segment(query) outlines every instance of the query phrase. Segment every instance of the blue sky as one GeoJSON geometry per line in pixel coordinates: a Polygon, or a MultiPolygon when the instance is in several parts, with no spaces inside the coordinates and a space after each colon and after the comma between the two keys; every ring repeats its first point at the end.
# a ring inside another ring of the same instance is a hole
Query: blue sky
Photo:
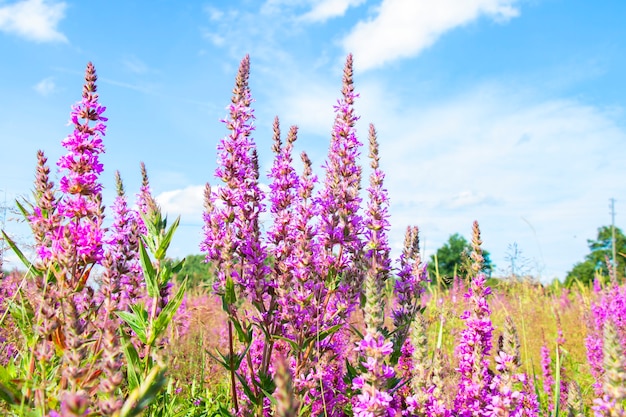
{"type": "MultiPolygon", "coordinates": [[[[201,236],[202,186],[213,179],[217,144],[226,132],[219,120],[225,116],[238,64],[245,53],[251,56],[251,86],[257,120],[256,139],[264,173],[271,165],[271,123],[277,114],[285,132],[292,123],[301,127],[296,152],[307,150],[318,171],[326,156],[333,119],[332,108],[340,94],[342,65],[348,52],[354,53],[359,137],[366,142],[367,124],[375,123],[381,146],[381,162],[391,199],[392,243],[397,254],[406,225],[419,225],[423,250],[428,256],[457,231],[469,238],[473,219],[480,222],[485,246],[500,272],[507,268],[507,247],[516,242],[526,259],[529,271],[545,281],[561,277],[588,252],[586,239],[595,237],[598,226],[610,224],[609,199],[615,197],[616,225],[622,226],[625,213],[626,107],[626,3],[622,1],[548,0],[300,0],[156,1],[120,1],[98,2],[42,0],[0,1],[0,199],[6,194],[7,204],[32,190],[37,149],[43,149],[53,164],[64,151],[59,142],[72,130],[67,124],[70,106],[80,98],[84,66],[91,60],[98,71],[100,100],[109,118],[104,165],[105,202],[112,202],[114,170],[120,170],[130,196],[137,192],[140,183],[139,162],[146,162],[154,192],[169,215],[182,214],[182,225],[172,248],[174,257],[197,252],[201,236]]],[[[6,229],[20,239],[26,239],[27,229],[7,216],[6,229]]]]}

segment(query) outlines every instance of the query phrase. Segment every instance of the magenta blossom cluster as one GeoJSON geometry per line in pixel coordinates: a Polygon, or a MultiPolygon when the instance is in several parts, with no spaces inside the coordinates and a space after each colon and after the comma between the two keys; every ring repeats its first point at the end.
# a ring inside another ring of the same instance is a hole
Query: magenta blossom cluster
{"type": "Polygon", "coordinates": [[[252,100],[248,84],[249,70],[249,56],[241,62],[231,104],[228,107],[230,114],[228,119],[223,120],[230,132],[218,145],[219,159],[215,174],[224,184],[213,190],[208,186],[205,200],[206,210],[204,216],[204,239],[200,248],[207,253],[207,260],[216,263],[218,274],[216,284],[218,289],[223,288],[226,278],[231,279],[248,293],[254,301],[262,303],[268,284],[264,277],[268,269],[264,264],[266,257],[265,249],[260,240],[259,217],[264,208],[262,201],[265,197],[258,184],[259,175],[255,144],[252,137],[254,116],[251,106],[252,100]]]}
{"type": "Polygon", "coordinates": [[[393,344],[385,340],[384,335],[377,333],[367,333],[363,339],[357,344],[356,351],[360,354],[362,367],[364,372],[352,380],[352,388],[359,393],[352,398],[352,409],[355,417],[394,417],[398,411],[394,408],[393,398],[388,389],[389,380],[395,376],[395,370],[388,363],[388,358],[393,351],[393,344]]]}
{"type": "Polygon", "coordinates": [[[458,372],[460,373],[459,392],[455,400],[455,415],[466,417],[475,416],[480,416],[489,404],[490,394],[489,386],[491,382],[491,377],[488,366],[488,356],[492,347],[492,333],[494,329],[490,317],[491,313],[486,299],[491,293],[491,289],[485,285],[486,278],[483,274],[479,274],[473,279],[466,296],[472,309],[464,312],[461,317],[466,323],[466,328],[462,331],[459,343],[457,347],[457,353],[459,357],[458,372]]]}
{"type": "Polygon", "coordinates": [[[76,258],[77,263],[84,265],[100,262],[103,254],[102,213],[102,186],[97,180],[104,168],[98,156],[105,151],[102,139],[106,131],[105,123],[108,119],[102,115],[106,108],[99,104],[96,83],[97,77],[93,65],[88,63],[81,102],[71,108],[70,122],[74,125],[74,131],[61,143],[69,152],[60,158],[57,164],[65,173],[59,181],[59,189],[64,195],[56,208],[65,221],[54,233],[50,250],[41,254],[46,258],[63,256],[69,258],[76,258]]]}

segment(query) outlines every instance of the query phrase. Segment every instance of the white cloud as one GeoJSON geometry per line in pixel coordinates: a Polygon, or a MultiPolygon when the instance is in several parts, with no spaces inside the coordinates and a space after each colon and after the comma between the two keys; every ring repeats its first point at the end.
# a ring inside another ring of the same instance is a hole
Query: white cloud
{"type": "Polygon", "coordinates": [[[354,53],[359,60],[355,60],[355,68],[361,70],[378,67],[397,59],[415,56],[435,42],[441,35],[447,31],[470,22],[483,15],[488,16],[497,21],[506,21],[518,15],[520,11],[514,7],[516,0],[441,0],[437,1],[423,0],[382,0],[375,16],[368,20],[359,22],[343,40],[344,51],[354,53]]]}
{"type": "Polygon", "coordinates": [[[350,7],[355,7],[363,3],[366,0],[319,0],[313,2],[313,6],[312,9],[301,17],[302,20],[314,22],[323,22],[331,18],[339,17],[343,16],[350,7]]]}
{"type": "Polygon", "coordinates": [[[199,221],[202,217],[203,209],[204,189],[204,185],[195,185],[180,189],[163,192],[155,197],[162,210],[170,216],[180,215],[189,219],[195,219],[199,221]]]}
{"type": "Polygon", "coordinates": [[[34,86],[33,87],[34,90],[38,93],[43,96],[47,96],[55,92],[56,90],[56,85],[54,82],[52,77],[49,77],[42,80],[34,86]]]}
{"type": "Polygon", "coordinates": [[[217,32],[213,32],[207,29],[203,30],[203,37],[213,44],[213,45],[217,47],[221,47],[225,45],[226,38],[224,36],[217,32]]]}
{"type": "Polygon", "coordinates": [[[223,11],[212,6],[207,6],[206,8],[205,6],[205,11],[211,21],[217,21],[221,20],[224,16],[224,12],[223,11]]]}
{"type": "Polygon", "coordinates": [[[57,26],[61,20],[65,17],[65,10],[68,5],[64,2],[56,2],[45,0],[26,0],[13,3],[8,5],[0,6],[0,30],[20,36],[32,41],[43,42],[67,42],[65,35],[58,31],[57,26]]]}
{"type": "Polygon", "coordinates": [[[391,196],[392,239],[396,248],[401,244],[406,224],[419,225],[428,254],[444,243],[450,234],[459,232],[469,238],[473,219],[480,222],[486,249],[490,251],[497,266],[503,267],[507,245],[516,241],[530,259],[546,266],[542,271],[544,278],[563,277],[575,262],[583,259],[588,250],[584,239],[593,238],[596,228],[609,222],[606,206],[609,198],[626,194],[620,162],[626,158],[626,132],[620,127],[615,110],[591,106],[577,100],[547,98],[528,92],[519,94],[519,86],[483,85],[432,104],[417,103],[403,107],[382,88],[361,88],[361,100],[357,105],[362,116],[359,132],[364,137],[365,123],[376,120],[381,152],[381,165],[386,174],[385,184],[391,196]],[[387,103],[376,108],[375,103],[387,103]]]}

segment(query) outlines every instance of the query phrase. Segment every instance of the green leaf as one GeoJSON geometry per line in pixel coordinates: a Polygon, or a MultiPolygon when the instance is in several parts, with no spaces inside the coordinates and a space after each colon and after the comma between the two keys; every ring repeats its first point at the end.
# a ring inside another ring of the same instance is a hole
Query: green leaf
{"type": "Polygon", "coordinates": [[[234,373],[239,380],[241,384],[245,394],[252,403],[258,403],[258,399],[256,395],[255,395],[247,382],[245,378],[238,373],[234,373]]]}
{"type": "MultiPolygon", "coordinates": [[[[225,284],[225,288],[224,301],[228,307],[235,304],[237,301],[234,285],[234,281],[230,275],[226,277],[225,284]]],[[[230,310],[229,308],[224,308],[228,313],[230,310]]]]}
{"type": "Polygon", "coordinates": [[[228,407],[222,404],[219,404],[219,411],[217,411],[211,416],[213,417],[218,416],[233,417],[233,416],[228,407]]]}
{"type": "Polygon", "coordinates": [[[123,349],[125,355],[127,360],[127,374],[128,388],[131,392],[135,389],[140,385],[140,377],[141,361],[137,352],[128,335],[124,331],[120,331],[124,340],[123,349]]]}
{"type": "Polygon", "coordinates": [[[273,338],[277,340],[281,340],[286,342],[289,343],[292,349],[292,352],[296,354],[301,352],[303,349],[299,346],[297,342],[286,337],[278,335],[273,335],[273,338]]]}
{"type": "Polygon", "coordinates": [[[140,251],[140,260],[149,297],[155,297],[158,295],[159,291],[157,279],[157,273],[152,263],[152,261],[146,249],[146,243],[144,237],[141,238],[139,247],[140,251]]]}
{"type": "Polygon", "coordinates": [[[154,254],[156,259],[161,260],[165,257],[167,250],[168,249],[174,234],[179,225],[180,221],[180,216],[178,216],[174,222],[166,232],[162,239],[159,243],[158,247],[154,254]]]}
{"type": "Polygon", "coordinates": [[[146,331],[147,333],[147,312],[144,310],[142,305],[134,305],[131,307],[134,311],[133,313],[125,311],[117,311],[116,314],[130,326],[142,343],[147,344],[146,331]]]}
{"type": "Polygon", "coordinates": [[[253,332],[252,325],[249,325],[244,329],[240,321],[234,317],[231,316],[230,320],[235,328],[238,338],[241,343],[245,343],[247,344],[251,343],[252,339],[253,332]]]}
{"type": "Polygon", "coordinates": [[[20,200],[17,200],[15,201],[18,208],[22,214],[25,219],[27,220],[32,214],[29,210],[26,209],[23,204],[18,201],[20,200]]]}
{"type": "Polygon", "coordinates": [[[267,397],[271,397],[275,390],[276,386],[274,379],[268,373],[264,372],[258,372],[259,379],[259,383],[257,385],[264,393],[267,397]]]}
{"type": "Polygon", "coordinates": [[[344,376],[344,380],[346,384],[348,387],[352,385],[352,382],[358,375],[357,369],[346,359],[345,361],[346,365],[346,375],[344,376]]]}
{"type": "Polygon", "coordinates": [[[242,353],[233,355],[233,369],[231,369],[230,360],[231,356],[228,354],[224,355],[216,348],[215,350],[220,357],[219,358],[207,350],[206,353],[210,356],[215,360],[228,371],[236,371],[239,369],[240,365],[248,351],[250,347],[249,344],[242,353]]]}
{"type": "Polygon", "coordinates": [[[171,268],[173,274],[177,274],[181,271],[185,264],[186,260],[186,258],[183,258],[183,259],[173,266],[172,269],[171,268]]]}
{"type": "Polygon", "coordinates": [[[227,370],[230,370],[230,366],[228,362],[228,357],[223,355],[216,347],[216,352],[218,353],[221,358],[219,358],[208,350],[206,352],[209,356],[227,370]]]}
{"type": "Polygon", "coordinates": [[[166,260],[160,261],[160,266],[157,272],[157,280],[156,278],[157,285],[161,288],[169,282],[172,276],[171,263],[166,260]]]}
{"type": "Polygon", "coordinates": [[[343,327],[343,324],[340,324],[333,326],[330,328],[311,336],[305,340],[302,347],[305,349],[307,348],[309,344],[315,341],[319,341],[323,340],[330,335],[334,333],[343,327]]]}
{"type": "Polygon", "coordinates": [[[0,383],[0,399],[7,403],[11,405],[17,405],[22,402],[20,390],[13,384],[9,381],[5,380],[0,383]]]}
{"type": "Polygon", "coordinates": [[[2,234],[5,240],[9,245],[14,252],[27,268],[27,272],[34,276],[42,276],[43,272],[34,266],[35,265],[29,261],[16,244],[3,230],[2,234]]]}
{"type": "Polygon", "coordinates": [[[560,348],[558,344],[556,346],[555,380],[554,385],[554,412],[553,416],[558,417],[560,413],[560,400],[561,394],[560,390],[561,386],[561,361],[560,348]]]}
{"type": "Polygon", "coordinates": [[[140,385],[132,391],[126,400],[120,412],[119,417],[132,417],[140,415],[153,401],[166,383],[165,368],[157,364],[152,368],[150,372],[140,385]]]}
{"type": "Polygon", "coordinates": [[[173,317],[182,303],[186,288],[186,280],[184,280],[174,297],[169,300],[167,304],[162,310],[154,322],[152,335],[150,341],[149,339],[148,344],[152,344],[167,328],[173,317]]]}
{"type": "Polygon", "coordinates": [[[33,324],[32,320],[34,317],[34,313],[30,308],[23,304],[17,304],[12,299],[9,305],[9,309],[10,313],[13,318],[14,322],[20,330],[27,340],[31,340],[32,336],[34,335],[33,328],[33,324]]]}

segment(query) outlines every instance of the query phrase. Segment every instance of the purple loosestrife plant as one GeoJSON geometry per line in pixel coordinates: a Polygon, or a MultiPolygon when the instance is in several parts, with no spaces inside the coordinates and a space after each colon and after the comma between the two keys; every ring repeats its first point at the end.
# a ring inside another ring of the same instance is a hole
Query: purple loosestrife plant
{"type": "Polygon", "coordinates": [[[595,379],[594,388],[597,396],[602,396],[602,389],[604,369],[603,356],[604,332],[604,326],[607,321],[613,321],[618,339],[623,349],[626,349],[626,285],[619,285],[613,281],[603,288],[600,284],[599,280],[595,280],[594,287],[596,299],[591,305],[591,313],[588,325],[588,334],[585,340],[588,361],[591,369],[591,372],[595,379]]]}
{"type": "Polygon", "coordinates": [[[364,337],[357,345],[356,350],[359,354],[359,375],[352,380],[352,387],[357,393],[351,399],[353,414],[358,417],[381,416],[395,416],[397,411],[390,390],[395,371],[388,363],[393,351],[393,342],[387,341],[382,332],[384,320],[384,288],[390,270],[389,249],[387,237],[389,226],[387,209],[388,198],[383,186],[384,175],[379,168],[378,145],[374,126],[370,125],[369,135],[372,172],[368,189],[369,200],[364,220],[366,240],[364,260],[368,266],[364,281],[365,304],[363,310],[366,328],[364,337]]]}
{"type": "Polygon", "coordinates": [[[248,84],[249,72],[249,59],[247,55],[241,62],[234,89],[229,118],[223,121],[231,132],[218,145],[219,158],[215,176],[224,183],[218,189],[208,195],[204,217],[205,225],[204,229],[205,237],[200,248],[207,253],[207,260],[215,263],[218,270],[216,285],[218,292],[223,293],[227,280],[231,279],[241,290],[243,295],[248,295],[260,308],[269,285],[265,280],[267,268],[264,264],[264,248],[258,238],[258,216],[264,210],[261,202],[265,196],[258,185],[258,168],[255,164],[254,148],[255,144],[252,137],[254,114],[250,106],[252,101],[248,84]]]}
{"type": "Polygon", "coordinates": [[[459,392],[455,399],[454,410],[455,415],[462,416],[480,416],[491,401],[491,393],[489,387],[491,381],[487,357],[491,349],[493,328],[490,317],[490,310],[486,300],[491,291],[485,284],[486,280],[484,274],[479,274],[472,281],[466,297],[469,303],[470,309],[464,312],[461,317],[465,322],[467,327],[461,332],[461,337],[457,347],[457,352],[459,357],[458,372],[460,373],[459,392]]]}
{"type": "MultiPolygon", "coordinates": [[[[118,172],[116,171],[116,178],[117,196],[112,206],[113,214],[113,223],[109,229],[109,235],[107,239],[107,254],[110,258],[106,270],[109,275],[110,285],[116,290],[110,302],[113,303],[113,308],[105,311],[128,310],[132,304],[138,301],[139,297],[138,291],[141,291],[141,267],[139,261],[139,226],[137,221],[138,213],[128,207],[122,181],[118,172]]],[[[107,288],[106,284],[100,288],[107,288]]]]}
{"type": "MultiPolygon", "coordinates": [[[[260,361],[266,369],[259,369],[258,374],[265,375],[268,371],[271,343],[268,330],[274,319],[273,305],[275,283],[269,279],[269,269],[265,264],[266,250],[261,239],[259,227],[259,215],[264,209],[262,202],[264,195],[259,186],[259,171],[255,143],[252,137],[254,115],[251,106],[252,100],[248,83],[250,67],[248,55],[241,62],[235,85],[228,119],[223,121],[231,132],[218,143],[218,166],[214,175],[224,183],[213,192],[208,184],[205,191],[204,236],[201,249],[207,253],[207,260],[214,263],[218,272],[214,288],[222,296],[223,306],[229,317],[229,355],[223,362],[231,374],[231,387],[235,412],[240,413],[235,389],[237,372],[243,356],[235,357],[233,339],[233,326],[241,340],[249,346],[252,341],[252,325],[237,313],[239,300],[246,296],[258,312],[255,319],[266,332],[266,343],[264,347],[264,358],[260,361]]],[[[264,396],[260,387],[253,383],[249,392],[254,392],[254,399],[248,398],[261,408],[264,396]]],[[[249,379],[257,382],[249,352],[244,354],[248,363],[249,379]]]]}
{"type": "Polygon", "coordinates": [[[377,291],[382,292],[384,288],[391,269],[391,262],[389,257],[390,251],[387,234],[390,228],[389,217],[389,200],[388,193],[383,184],[385,176],[379,165],[379,149],[376,131],[374,125],[370,123],[369,130],[369,146],[372,172],[370,176],[370,184],[367,191],[369,196],[366,212],[363,219],[363,223],[365,227],[365,261],[376,278],[377,291]]]}
{"type": "Polygon", "coordinates": [[[374,126],[370,123],[369,135],[371,167],[370,184],[368,188],[369,198],[365,215],[363,221],[366,229],[365,236],[366,242],[363,260],[366,266],[364,288],[366,302],[363,308],[367,332],[372,335],[381,330],[384,322],[385,299],[384,292],[386,284],[390,271],[390,260],[389,256],[390,250],[387,236],[390,226],[388,219],[388,207],[389,203],[387,192],[383,187],[384,174],[379,167],[378,145],[374,126]]]}
{"type": "Polygon", "coordinates": [[[53,255],[73,273],[73,279],[79,281],[67,283],[74,288],[87,278],[82,273],[93,264],[100,262],[103,254],[103,231],[101,226],[103,218],[102,195],[102,186],[97,180],[104,167],[99,160],[99,155],[105,151],[101,136],[105,136],[106,128],[104,122],[108,120],[102,115],[106,108],[99,104],[96,83],[97,77],[93,65],[89,63],[86,70],[82,101],[71,109],[71,121],[74,125],[74,132],[61,142],[69,152],[60,158],[57,164],[65,173],[59,181],[59,188],[63,196],[59,202],[57,209],[64,220],[51,237],[52,242],[53,255]]]}
{"type": "Polygon", "coordinates": [[[604,325],[603,352],[603,358],[604,370],[602,388],[602,395],[595,399],[593,409],[596,416],[626,416],[626,356],[620,342],[615,324],[611,320],[607,320],[604,325]]]}
{"type": "Polygon", "coordinates": [[[68,384],[62,395],[80,400],[89,401],[88,392],[99,371],[87,365],[90,346],[96,334],[96,329],[91,323],[95,311],[92,288],[85,285],[93,265],[100,263],[103,255],[103,230],[101,226],[103,218],[102,186],[97,180],[103,169],[98,156],[105,151],[102,138],[106,131],[104,112],[105,108],[99,104],[96,84],[97,78],[94,66],[89,62],[86,70],[81,102],[72,107],[70,118],[75,130],[61,143],[69,152],[61,157],[57,164],[64,174],[59,181],[61,196],[56,209],[62,219],[50,237],[52,244],[49,258],[44,257],[44,262],[53,262],[52,270],[59,286],[59,312],[65,324],[57,329],[57,336],[63,353],[62,358],[63,368],[62,377],[68,384]]]}
{"type": "MultiPolygon", "coordinates": [[[[296,233],[293,229],[295,213],[294,207],[298,197],[297,192],[299,179],[292,164],[292,156],[293,144],[297,137],[297,126],[292,126],[289,131],[286,145],[282,146],[280,135],[279,121],[277,117],[274,122],[274,143],[272,149],[275,154],[274,163],[268,176],[271,180],[269,197],[271,204],[270,209],[273,219],[272,224],[267,234],[268,240],[271,246],[271,253],[274,259],[273,274],[280,280],[289,279],[288,268],[285,262],[290,256],[295,244],[296,233]]],[[[283,291],[290,286],[290,282],[284,282],[282,286],[283,291]]]]}
{"type": "Polygon", "coordinates": [[[528,378],[526,374],[518,371],[521,366],[520,345],[516,329],[511,318],[506,316],[504,331],[498,339],[498,351],[495,358],[496,372],[492,380],[492,391],[491,402],[487,407],[487,416],[537,416],[539,411],[536,395],[533,391],[529,390],[528,378]]]}
{"type": "Polygon", "coordinates": [[[352,388],[357,392],[352,398],[352,407],[353,415],[357,417],[394,417],[398,411],[394,408],[393,398],[388,388],[389,381],[396,375],[394,369],[388,365],[388,359],[393,351],[392,342],[388,342],[381,333],[368,331],[363,339],[357,344],[356,351],[359,351],[361,374],[352,380],[352,388]]]}
{"type": "Polygon", "coordinates": [[[54,183],[49,179],[50,169],[43,151],[39,150],[37,153],[37,166],[35,183],[34,198],[35,203],[32,206],[32,212],[30,213],[18,202],[18,206],[28,221],[32,231],[39,257],[44,261],[51,258],[52,237],[60,225],[61,218],[57,210],[57,206],[58,202],[55,193],[54,183]]]}
{"type": "Polygon", "coordinates": [[[49,172],[43,152],[39,152],[34,205],[31,213],[17,203],[31,225],[38,248],[39,261],[31,263],[10,239],[10,245],[27,266],[29,273],[11,308],[11,316],[22,333],[19,361],[21,367],[0,373],[0,384],[7,407],[21,415],[91,416],[96,415],[126,417],[138,415],[154,398],[165,381],[164,368],[153,346],[167,328],[181,301],[185,285],[166,302],[160,298],[161,291],[168,286],[169,277],[180,267],[166,260],[166,251],[178,221],[167,230],[159,213],[148,210],[145,231],[139,251],[148,294],[154,306],[161,304],[160,314],[153,308],[147,313],[142,301],[128,299],[128,311],[119,311],[124,273],[133,275],[137,241],[133,216],[126,206],[121,193],[115,205],[111,239],[106,239],[102,230],[103,209],[99,176],[103,168],[98,156],[104,151],[101,137],[105,132],[104,107],[98,103],[95,69],[91,63],[87,67],[82,101],[72,108],[71,119],[75,131],[61,143],[69,152],[58,161],[62,176],[57,190],[49,179],[49,172]],[[141,359],[131,343],[120,341],[120,322],[114,314],[118,315],[147,346],[141,359]],[[92,268],[100,264],[102,270],[98,296],[88,281],[92,268]],[[127,378],[124,382],[124,368],[127,378]]]}
{"type": "MultiPolygon", "coordinates": [[[[342,97],[335,107],[336,117],[332,132],[329,153],[324,167],[326,174],[324,185],[317,198],[320,209],[320,220],[319,237],[322,250],[324,272],[328,274],[336,274],[349,268],[360,256],[362,249],[361,237],[363,226],[361,216],[358,214],[361,202],[360,192],[361,186],[361,168],[357,162],[361,144],[357,138],[355,125],[358,118],[354,113],[353,107],[355,99],[358,95],[354,93],[352,59],[352,55],[348,55],[344,69],[342,97]]],[[[350,283],[357,292],[361,285],[358,273],[354,278],[356,282],[350,283]]]]}
{"type": "Polygon", "coordinates": [[[427,264],[422,264],[419,252],[419,241],[418,228],[414,226],[406,229],[403,251],[400,256],[399,261],[399,270],[394,285],[394,293],[395,297],[392,312],[392,316],[395,329],[394,332],[394,357],[397,358],[401,354],[400,350],[406,341],[410,326],[417,314],[420,314],[420,298],[423,293],[428,282],[427,268],[427,264]]]}

